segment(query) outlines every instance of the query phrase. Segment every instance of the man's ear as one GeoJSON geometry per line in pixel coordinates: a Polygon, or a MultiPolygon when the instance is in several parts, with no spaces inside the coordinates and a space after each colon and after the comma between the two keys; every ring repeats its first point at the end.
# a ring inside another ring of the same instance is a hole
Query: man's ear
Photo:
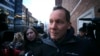
{"type": "Polygon", "coordinates": [[[72,28],[71,27],[71,23],[70,22],[66,23],[68,24],[68,29],[72,28]]]}

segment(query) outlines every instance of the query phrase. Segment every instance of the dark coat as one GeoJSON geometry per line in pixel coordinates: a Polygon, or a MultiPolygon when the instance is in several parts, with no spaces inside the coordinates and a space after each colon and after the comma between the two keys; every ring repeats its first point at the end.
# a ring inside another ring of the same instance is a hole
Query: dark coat
{"type": "Polygon", "coordinates": [[[7,30],[8,30],[8,25],[6,23],[0,22],[0,32],[7,30]]]}
{"type": "Polygon", "coordinates": [[[26,43],[25,44],[24,48],[25,47],[24,51],[25,50],[24,56],[27,52],[28,56],[33,55],[38,55],[38,52],[42,43],[44,43],[40,40],[42,39],[37,38],[39,39],[35,39],[34,41],[29,41],[26,43]]]}
{"type": "Polygon", "coordinates": [[[56,40],[56,42],[51,39],[49,38],[51,37],[48,37],[44,39],[42,39],[44,43],[41,47],[41,51],[38,53],[42,55],[39,56],[96,56],[98,55],[94,53],[98,53],[95,51],[97,51],[95,46],[91,41],[87,40],[80,39],[76,37],[75,36],[70,34],[66,34],[66,38],[65,36],[64,39],[58,41],[58,43],[56,40]]]}

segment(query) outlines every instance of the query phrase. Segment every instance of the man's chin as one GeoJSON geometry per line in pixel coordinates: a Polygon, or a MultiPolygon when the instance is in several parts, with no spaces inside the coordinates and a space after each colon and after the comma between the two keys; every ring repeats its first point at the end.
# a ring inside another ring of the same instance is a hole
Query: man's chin
{"type": "Polygon", "coordinates": [[[58,36],[51,36],[51,39],[56,40],[58,39],[58,36]]]}

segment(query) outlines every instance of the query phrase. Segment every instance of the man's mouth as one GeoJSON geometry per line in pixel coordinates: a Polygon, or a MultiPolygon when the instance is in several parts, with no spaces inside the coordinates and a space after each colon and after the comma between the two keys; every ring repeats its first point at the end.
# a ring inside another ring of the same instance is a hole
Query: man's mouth
{"type": "Polygon", "coordinates": [[[51,34],[55,35],[59,33],[56,32],[51,32],[51,34]]]}

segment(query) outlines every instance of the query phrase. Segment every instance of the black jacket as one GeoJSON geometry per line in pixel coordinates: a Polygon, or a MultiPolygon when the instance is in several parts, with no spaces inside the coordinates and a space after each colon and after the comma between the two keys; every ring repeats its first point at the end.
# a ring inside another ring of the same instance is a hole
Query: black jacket
{"type": "Polygon", "coordinates": [[[56,40],[56,42],[51,39],[49,38],[51,37],[48,37],[44,39],[42,39],[44,43],[41,47],[41,51],[38,53],[42,55],[39,56],[97,56],[96,52],[97,54],[97,52],[96,48],[94,44],[95,43],[90,42],[92,41],[80,39],[76,37],[75,36],[70,34],[66,34],[66,37],[63,37],[65,38],[57,42],[56,40]]]}
{"type": "Polygon", "coordinates": [[[8,25],[6,23],[2,22],[0,22],[0,32],[7,30],[8,30],[8,25]]]}
{"type": "Polygon", "coordinates": [[[35,55],[33,56],[38,55],[39,55],[38,52],[42,43],[43,43],[40,38],[38,38],[33,41],[28,41],[26,42],[25,40],[24,51],[25,49],[24,55],[22,54],[19,56],[24,56],[27,52],[28,56],[35,55]]]}

